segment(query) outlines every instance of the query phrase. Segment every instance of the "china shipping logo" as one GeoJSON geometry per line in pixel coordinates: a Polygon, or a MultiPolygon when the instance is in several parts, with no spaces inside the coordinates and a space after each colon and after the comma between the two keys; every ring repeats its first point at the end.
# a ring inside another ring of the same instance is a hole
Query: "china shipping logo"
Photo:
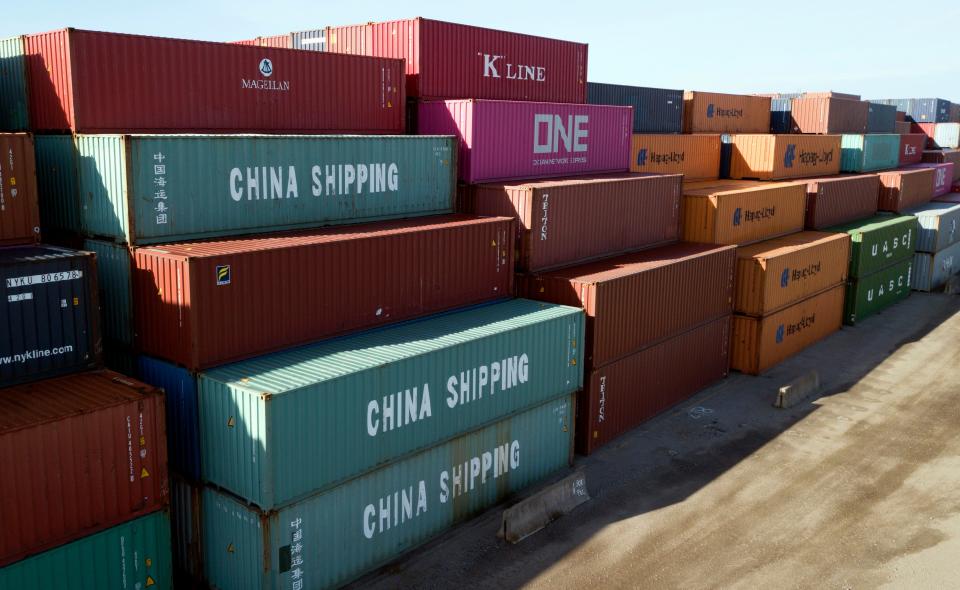
{"type": "Polygon", "coordinates": [[[645,166],[647,158],[647,147],[639,150],[637,157],[637,165],[641,167],[645,166]]]}
{"type": "Polygon", "coordinates": [[[706,114],[707,118],[713,118],[714,116],[715,107],[713,103],[709,103],[711,104],[708,104],[706,114]]]}
{"type": "Polygon", "coordinates": [[[785,268],[782,274],[780,283],[782,288],[786,288],[788,286],[790,278],[790,272],[789,268],[785,268]]]}
{"type": "Polygon", "coordinates": [[[783,342],[784,336],[784,325],[782,324],[777,328],[776,337],[776,343],[779,344],[783,342]]]}
{"type": "Polygon", "coordinates": [[[259,66],[259,70],[262,76],[268,78],[273,74],[273,66],[271,60],[267,58],[263,58],[260,62],[259,66]]]}
{"type": "Polygon", "coordinates": [[[796,144],[788,144],[784,157],[784,166],[787,168],[793,168],[793,163],[796,157],[796,144]]]}
{"type": "Polygon", "coordinates": [[[740,209],[739,207],[735,209],[733,216],[733,225],[735,226],[739,226],[741,222],[741,207],[740,209]]]}
{"type": "Polygon", "coordinates": [[[216,283],[218,286],[227,285],[231,284],[231,269],[230,265],[217,265],[216,268],[216,283]]]}

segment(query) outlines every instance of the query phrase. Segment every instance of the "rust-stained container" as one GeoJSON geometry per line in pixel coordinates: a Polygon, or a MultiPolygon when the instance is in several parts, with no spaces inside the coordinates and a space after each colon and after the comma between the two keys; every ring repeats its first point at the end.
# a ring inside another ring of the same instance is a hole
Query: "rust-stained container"
{"type": "Polygon", "coordinates": [[[807,180],[807,200],[805,228],[815,230],[870,217],[877,212],[880,187],[879,175],[874,174],[851,175],[807,180]]]}
{"type": "Polygon", "coordinates": [[[411,97],[426,99],[452,99],[471,98],[579,103],[586,102],[587,60],[587,44],[578,43],[428,19],[418,18],[326,28],[326,48],[328,52],[398,58],[406,60],[407,94],[411,97]]]}
{"type": "Polygon", "coordinates": [[[511,295],[513,284],[512,254],[514,245],[513,219],[447,216],[359,225],[328,230],[219,241],[173,244],[134,250],[134,286],[136,342],[143,353],[172,361],[193,370],[201,369],[364,328],[370,328],[511,295]]]}
{"type": "Polygon", "coordinates": [[[684,133],[765,133],[770,130],[771,99],[767,97],[714,93],[696,91],[684,91],[684,133]]]}
{"type": "Polygon", "coordinates": [[[25,36],[30,94],[31,127],[40,132],[74,131],[88,133],[187,132],[403,133],[405,129],[403,61],[395,59],[377,58],[101,32],[67,29],[25,36]]]}
{"type": "Polygon", "coordinates": [[[917,134],[909,133],[900,135],[899,165],[904,166],[921,162],[923,157],[923,153],[926,143],[926,136],[922,134],[917,134]]]}
{"type": "Polygon", "coordinates": [[[632,138],[631,161],[631,171],[641,173],[672,174],[683,174],[686,181],[718,179],[720,169],[721,147],[721,135],[714,134],[634,134],[632,138]]]}
{"type": "MultiPolygon", "coordinates": [[[[903,135],[912,133],[912,123],[908,122],[904,120],[899,120],[895,122],[894,134],[895,133],[903,135]]],[[[898,116],[902,114],[902,112],[898,112],[898,116]]]]}
{"type": "Polygon", "coordinates": [[[869,102],[832,97],[815,97],[808,93],[805,97],[794,99],[791,106],[794,133],[821,134],[867,133],[869,102]]]}
{"type": "Polygon", "coordinates": [[[761,318],[739,315],[733,317],[731,361],[731,368],[744,373],[758,375],[838,330],[841,326],[844,308],[845,284],[838,284],[821,293],[797,303],[780,311],[761,318]]]}
{"type": "Polygon", "coordinates": [[[934,169],[927,168],[910,168],[880,173],[881,187],[878,211],[902,212],[928,202],[932,200],[936,174],[934,169]]]}
{"type": "Polygon", "coordinates": [[[735,281],[734,312],[754,316],[764,316],[784,308],[822,291],[847,279],[850,257],[850,238],[849,234],[806,231],[738,248],[735,281]]]}
{"type": "Polygon", "coordinates": [[[11,387],[0,392],[0,523],[0,566],[115,525],[165,506],[168,500],[164,403],[162,391],[114,372],[99,370],[11,387]]]}
{"type": "Polygon", "coordinates": [[[569,265],[676,241],[679,233],[679,212],[682,175],[653,175],[623,174],[511,184],[496,184],[460,186],[461,211],[488,216],[506,216],[517,218],[517,269],[523,271],[537,271],[569,265]]]}
{"type": "Polygon", "coordinates": [[[944,150],[927,150],[922,153],[922,162],[937,163],[953,163],[953,183],[960,181],[960,150],[950,149],[944,150]]]}
{"type": "Polygon", "coordinates": [[[34,143],[31,135],[24,133],[0,133],[0,245],[24,244],[38,242],[40,229],[34,143]]]}
{"type": "Polygon", "coordinates": [[[731,313],[735,248],[701,244],[680,243],[545,273],[521,276],[517,279],[520,296],[583,308],[586,313],[586,337],[585,360],[587,368],[603,366],[676,334],[731,313]]]}
{"type": "Polygon", "coordinates": [[[806,198],[806,184],[798,182],[775,183],[747,181],[704,181],[684,184],[681,208],[681,240],[714,244],[743,245],[801,231],[804,225],[806,198]]]}
{"type": "Polygon", "coordinates": [[[668,339],[629,356],[594,370],[586,376],[583,392],[577,398],[576,452],[588,455],[615,438],[726,376],[729,370],[730,316],[725,316],[668,339]]]}
{"type": "Polygon", "coordinates": [[[841,153],[841,135],[783,135],[761,134],[735,134],[730,136],[728,141],[732,147],[729,174],[732,179],[778,180],[823,175],[832,175],[840,173],[841,153]]]}

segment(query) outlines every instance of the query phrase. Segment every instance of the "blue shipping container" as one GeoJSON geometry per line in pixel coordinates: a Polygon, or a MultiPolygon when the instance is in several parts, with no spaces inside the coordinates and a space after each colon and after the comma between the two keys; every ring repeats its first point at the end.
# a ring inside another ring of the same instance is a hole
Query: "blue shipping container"
{"type": "Polygon", "coordinates": [[[170,467],[193,480],[200,480],[200,444],[196,377],[184,368],[146,356],[141,356],[138,362],[139,378],[144,382],[164,389],[166,393],[168,460],[170,467]]]}

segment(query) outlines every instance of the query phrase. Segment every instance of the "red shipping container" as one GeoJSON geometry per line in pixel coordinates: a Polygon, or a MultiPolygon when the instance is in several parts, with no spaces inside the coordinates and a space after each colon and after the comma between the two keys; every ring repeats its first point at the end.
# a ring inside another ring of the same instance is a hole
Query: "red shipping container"
{"type": "Polygon", "coordinates": [[[454,135],[458,137],[460,149],[458,158],[459,180],[472,184],[495,181],[542,178],[612,172],[625,172],[629,171],[633,116],[631,107],[573,104],[478,100],[420,102],[418,112],[418,133],[430,135],[454,135]]]}
{"type": "Polygon", "coordinates": [[[873,216],[877,211],[880,186],[879,176],[875,174],[867,174],[807,179],[807,199],[805,228],[811,230],[821,229],[873,216]]]}
{"type": "Polygon", "coordinates": [[[923,153],[927,140],[927,136],[922,134],[902,134],[900,137],[900,154],[899,165],[904,166],[921,162],[922,161],[923,153]]]}
{"type": "Polygon", "coordinates": [[[523,271],[540,271],[677,241],[679,236],[679,207],[683,175],[656,175],[623,174],[616,175],[509,184],[491,184],[460,187],[462,211],[483,215],[511,216],[517,218],[517,268],[523,271]]]}
{"type": "Polygon", "coordinates": [[[110,527],[167,505],[168,491],[163,391],[110,371],[92,371],[6,388],[0,398],[0,521],[0,566],[110,527]]]}
{"type": "Polygon", "coordinates": [[[189,132],[403,133],[405,124],[403,62],[397,60],[143,36],[68,29],[25,37],[32,126],[36,131],[100,133],[189,132]]]}
{"type": "Polygon", "coordinates": [[[407,96],[424,99],[448,99],[471,98],[579,103],[586,102],[587,58],[587,44],[578,43],[421,18],[326,28],[327,52],[406,59],[407,96]]]}
{"type": "Polygon", "coordinates": [[[24,133],[0,133],[0,245],[26,244],[38,242],[40,236],[37,182],[36,178],[34,144],[32,135],[24,133]]]}
{"type": "Polygon", "coordinates": [[[588,369],[600,367],[634,353],[657,342],[712,320],[731,314],[736,247],[689,243],[679,243],[575,267],[519,277],[519,296],[582,308],[586,311],[585,363],[588,369]]]}
{"type": "Polygon", "coordinates": [[[906,168],[880,173],[881,184],[880,197],[878,204],[878,211],[902,212],[919,206],[930,201],[933,197],[933,189],[935,181],[935,170],[927,168],[906,168]]]}
{"type": "Polygon", "coordinates": [[[934,171],[932,190],[933,190],[933,197],[938,197],[950,193],[952,188],[954,175],[954,163],[950,162],[942,163],[924,163],[913,165],[908,168],[921,169],[928,168],[934,171]]]}
{"type": "Polygon", "coordinates": [[[954,149],[947,149],[943,150],[929,150],[923,152],[923,162],[936,163],[953,163],[954,167],[953,171],[954,175],[953,180],[955,182],[960,181],[960,150],[954,149]]]}
{"type": "Polygon", "coordinates": [[[142,352],[197,370],[357,330],[374,327],[511,295],[513,284],[512,254],[515,241],[512,218],[475,218],[458,214],[259,237],[139,248],[134,251],[134,283],[136,340],[142,352]]]}
{"type": "Polygon", "coordinates": [[[585,379],[583,392],[577,396],[576,451],[588,455],[617,437],[726,376],[729,372],[730,332],[731,317],[728,315],[698,327],[590,372],[585,379]]]}

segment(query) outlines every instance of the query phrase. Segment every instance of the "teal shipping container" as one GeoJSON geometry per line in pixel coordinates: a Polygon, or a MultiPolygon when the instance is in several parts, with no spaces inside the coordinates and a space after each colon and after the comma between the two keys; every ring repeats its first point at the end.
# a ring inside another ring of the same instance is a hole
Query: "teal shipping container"
{"type": "Polygon", "coordinates": [[[914,270],[910,286],[915,290],[922,291],[933,291],[945,285],[949,279],[960,271],[960,243],[956,243],[934,254],[919,252],[914,255],[914,270]]]}
{"type": "Polygon", "coordinates": [[[912,215],[901,215],[881,214],[871,218],[828,229],[823,231],[849,233],[851,237],[851,260],[849,277],[852,279],[869,275],[913,256],[918,232],[917,218],[912,215]]]}
{"type": "Polygon", "coordinates": [[[865,172],[897,168],[899,164],[900,134],[843,134],[841,141],[841,172],[865,172]]]}
{"type": "Polygon", "coordinates": [[[132,286],[131,278],[132,256],[128,246],[104,240],[88,239],[83,241],[83,249],[97,253],[99,300],[100,304],[102,335],[107,340],[128,347],[133,345],[132,286]]]}
{"type": "Polygon", "coordinates": [[[44,590],[57,587],[67,587],[78,590],[134,590],[169,590],[172,586],[172,567],[170,521],[166,511],[161,510],[31,557],[0,569],[0,590],[44,590]]]}
{"type": "Polygon", "coordinates": [[[68,135],[34,135],[34,142],[39,205],[43,235],[47,236],[50,232],[79,232],[81,222],[76,151],[72,136],[68,135]]]}
{"type": "Polygon", "coordinates": [[[549,400],[578,391],[582,385],[584,315],[581,309],[516,299],[277,353],[204,371],[198,377],[202,479],[228,490],[266,511],[322,490],[399,458],[549,400]]]}
{"type": "MultiPolygon", "coordinates": [[[[213,588],[236,590],[286,590],[302,579],[302,589],[335,588],[419,545],[453,525],[472,516],[570,464],[573,440],[573,396],[565,396],[374,471],[329,491],[266,514],[208,487],[203,496],[203,537],[206,578],[213,588]]],[[[297,430],[289,435],[295,438],[307,434],[297,430]]]]}
{"type": "Polygon", "coordinates": [[[936,202],[932,202],[909,212],[917,217],[919,226],[916,247],[916,251],[920,252],[935,253],[946,248],[960,240],[960,204],[936,202]]]}
{"type": "Polygon", "coordinates": [[[29,131],[28,101],[26,71],[26,59],[22,37],[18,36],[13,38],[0,39],[0,131],[29,131]]]}
{"type": "Polygon", "coordinates": [[[453,137],[425,136],[121,135],[78,135],[76,140],[81,226],[72,229],[80,234],[132,244],[152,244],[448,213],[452,212],[456,181],[455,143],[453,137]]]}

